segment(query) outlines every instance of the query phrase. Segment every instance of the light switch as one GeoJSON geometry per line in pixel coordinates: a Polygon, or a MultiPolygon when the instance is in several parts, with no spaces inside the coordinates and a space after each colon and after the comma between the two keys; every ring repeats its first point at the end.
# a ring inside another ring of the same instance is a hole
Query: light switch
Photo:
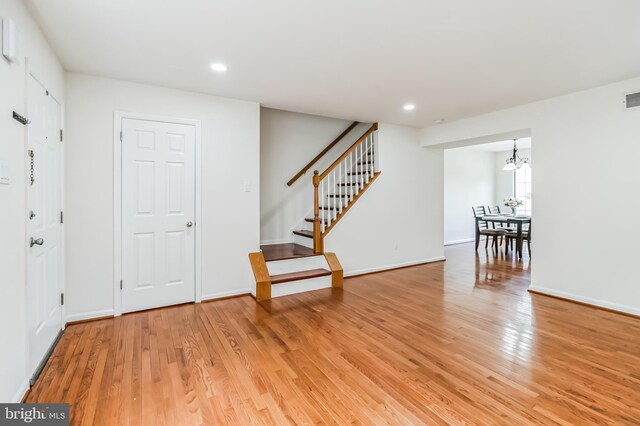
{"type": "Polygon", "coordinates": [[[244,192],[251,192],[251,186],[250,182],[245,182],[244,185],[244,192]]]}
{"type": "Polygon", "coordinates": [[[14,21],[11,19],[4,18],[2,21],[2,54],[9,62],[16,63],[18,59],[16,29],[14,21]]]}
{"type": "Polygon", "coordinates": [[[6,160],[0,159],[0,184],[4,184],[6,185],[10,184],[11,180],[11,172],[9,162],[6,160]]]}

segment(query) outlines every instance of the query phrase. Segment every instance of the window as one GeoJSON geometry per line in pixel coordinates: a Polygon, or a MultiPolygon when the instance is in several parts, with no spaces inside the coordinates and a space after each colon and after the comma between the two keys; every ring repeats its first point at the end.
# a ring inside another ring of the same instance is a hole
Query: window
{"type": "Polygon", "coordinates": [[[526,215],[531,215],[531,167],[522,167],[514,171],[514,196],[524,202],[523,205],[517,208],[517,214],[526,215]]]}

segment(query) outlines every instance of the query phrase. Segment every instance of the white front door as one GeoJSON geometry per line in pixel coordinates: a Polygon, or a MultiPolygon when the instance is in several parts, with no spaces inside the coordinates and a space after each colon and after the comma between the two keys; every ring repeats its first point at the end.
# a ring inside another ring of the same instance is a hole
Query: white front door
{"type": "Polygon", "coordinates": [[[28,126],[27,149],[27,228],[27,317],[29,341],[29,374],[35,373],[51,347],[63,326],[61,301],[63,269],[62,225],[61,221],[62,199],[62,144],[60,140],[61,118],[61,107],[31,75],[28,81],[28,117],[31,122],[28,126]]]}
{"type": "Polygon", "coordinates": [[[122,302],[123,312],[127,312],[195,301],[195,233],[194,229],[195,197],[195,126],[191,125],[122,118],[122,302]]]}

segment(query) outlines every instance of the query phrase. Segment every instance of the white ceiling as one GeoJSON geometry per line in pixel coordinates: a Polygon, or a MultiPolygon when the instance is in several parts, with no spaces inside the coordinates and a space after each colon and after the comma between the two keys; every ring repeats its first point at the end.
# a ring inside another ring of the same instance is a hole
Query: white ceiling
{"type": "Polygon", "coordinates": [[[259,102],[265,106],[360,121],[382,121],[424,128],[441,117],[449,121],[576,91],[640,75],[640,1],[636,0],[326,0],[320,1],[282,0],[25,0],[67,70],[259,102]],[[216,60],[229,65],[225,75],[213,73],[208,66],[216,60]],[[408,113],[402,110],[404,102],[416,103],[416,109],[408,113]]]}

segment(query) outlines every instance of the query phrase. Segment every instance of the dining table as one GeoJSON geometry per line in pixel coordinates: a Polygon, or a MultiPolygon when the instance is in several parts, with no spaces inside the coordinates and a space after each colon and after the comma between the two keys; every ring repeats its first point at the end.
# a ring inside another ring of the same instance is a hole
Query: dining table
{"type": "Polygon", "coordinates": [[[476,223],[475,230],[476,228],[475,237],[475,247],[477,252],[480,240],[480,229],[479,222],[483,221],[489,223],[499,224],[513,224],[516,228],[516,253],[519,259],[522,259],[523,247],[523,225],[527,224],[531,225],[531,216],[525,216],[504,214],[494,215],[475,216],[476,223]]]}

